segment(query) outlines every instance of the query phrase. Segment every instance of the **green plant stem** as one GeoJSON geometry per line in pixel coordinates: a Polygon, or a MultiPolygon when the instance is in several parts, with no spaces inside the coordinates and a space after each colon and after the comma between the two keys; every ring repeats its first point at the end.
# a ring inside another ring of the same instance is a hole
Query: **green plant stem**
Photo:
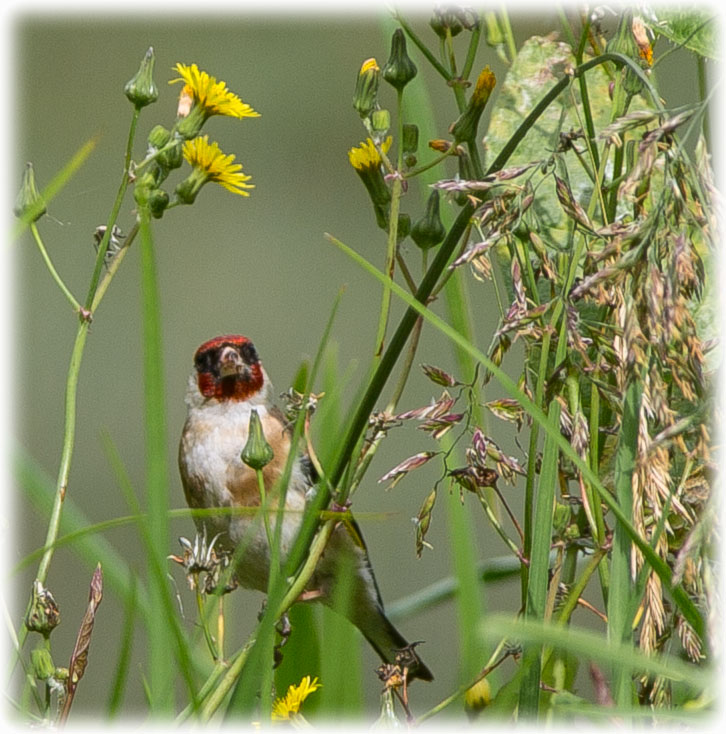
{"type": "Polygon", "coordinates": [[[404,31],[432,66],[447,82],[451,80],[451,76],[444,66],[440,63],[429,49],[412,29],[405,20],[398,12],[394,11],[394,17],[404,31]]]}
{"type": "MultiPolygon", "coordinates": [[[[395,410],[401,397],[411,371],[418,345],[424,320],[420,319],[415,324],[406,358],[393,393],[384,411],[392,414],[395,410]]],[[[373,439],[360,463],[356,468],[350,491],[351,495],[361,482],[382,440],[385,436],[385,432],[381,431],[373,439]]]]}
{"type": "MultiPolygon", "coordinates": [[[[392,280],[394,275],[396,259],[398,228],[398,221],[402,191],[402,181],[399,175],[395,175],[392,186],[386,259],[385,271],[392,280]]],[[[379,358],[383,352],[390,309],[391,292],[389,287],[384,286],[376,340],[375,357],[379,358]]],[[[402,170],[402,142],[403,137],[402,102],[402,90],[397,90],[397,134],[398,140],[396,173],[402,170]]]]}
{"type": "MultiPolygon", "coordinates": [[[[208,694],[202,706],[199,718],[201,723],[207,723],[217,711],[227,695],[236,682],[247,661],[249,654],[255,643],[255,638],[250,638],[228,667],[218,666],[210,677],[200,693],[200,699],[203,694],[208,694]]],[[[193,708],[189,705],[177,718],[177,723],[186,720],[193,712],[193,708]]]]}
{"type": "Polygon", "coordinates": [[[99,281],[90,309],[91,315],[97,309],[111,282],[139,231],[139,225],[137,221],[134,225],[127,236],[122,246],[109,263],[107,267],[99,281]]]}
{"type": "MultiPolygon", "coordinates": [[[[67,489],[75,438],[76,418],[76,401],[81,362],[90,325],[89,318],[82,318],[75,339],[66,380],[65,397],[65,423],[60,464],[57,478],[55,498],[49,521],[45,544],[46,549],[40,562],[36,576],[37,581],[45,583],[54,552],[55,542],[58,536],[63,505],[67,489]]],[[[128,170],[139,111],[135,109],[127,142],[124,171],[118,193],[108,220],[106,232],[99,248],[94,271],[85,304],[86,310],[90,312],[94,299],[97,284],[104,261],[106,248],[128,184],[128,170]]],[[[20,648],[24,645],[28,630],[24,622],[19,633],[20,648]]]]}
{"type": "Polygon", "coordinates": [[[484,15],[484,11],[480,11],[476,24],[471,32],[469,45],[464,65],[461,74],[461,79],[468,80],[471,73],[478,49],[481,33],[481,27],[485,24],[484,15]]]}
{"type": "Polygon", "coordinates": [[[268,499],[262,469],[256,469],[256,474],[259,492],[260,494],[260,511],[262,514],[262,518],[268,544],[271,554],[274,543],[272,531],[270,524],[268,509],[268,499]]]}
{"type": "Polygon", "coordinates": [[[513,62],[517,55],[517,50],[512,28],[506,6],[501,6],[499,13],[500,17],[500,21],[504,34],[506,44],[510,59],[513,62]]]}
{"type": "Polygon", "coordinates": [[[43,242],[37,227],[36,222],[31,222],[30,225],[31,232],[43,259],[51,275],[73,308],[76,313],[80,313],[81,307],[56,270],[51,260],[43,242]]]}
{"type": "Polygon", "coordinates": [[[134,141],[140,112],[140,108],[135,106],[130,127],[124,157],[124,165],[121,182],[113,205],[106,224],[106,230],[99,245],[93,272],[84,306],[88,311],[92,311],[91,307],[94,300],[98,283],[102,272],[105,259],[105,254],[129,183],[129,172],[134,141]]]}
{"type": "Polygon", "coordinates": [[[197,585],[195,591],[195,596],[197,607],[198,615],[208,649],[214,661],[221,659],[221,655],[214,642],[205,619],[203,596],[198,584],[197,585]]]}

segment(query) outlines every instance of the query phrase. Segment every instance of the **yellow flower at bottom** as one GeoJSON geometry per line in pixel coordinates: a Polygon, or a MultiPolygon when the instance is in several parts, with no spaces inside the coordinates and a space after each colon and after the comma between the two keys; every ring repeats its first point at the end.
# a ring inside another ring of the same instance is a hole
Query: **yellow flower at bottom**
{"type": "Polygon", "coordinates": [[[310,676],[305,676],[298,686],[290,685],[286,695],[282,698],[276,699],[272,708],[272,721],[282,721],[292,719],[291,715],[298,714],[301,706],[305,699],[313,692],[317,690],[320,686],[317,676],[311,680],[310,676]]]}
{"type": "MultiPolygon", "coordinates": [[[[381,166],[382,160],[372,140],[369,138],[357,147],[351,148],[348,152],[349,160],[352,166],[359,172],[365,169],[376,169],[381,166]]],[[[388,136],[386,140],[382,142],[380,146],[384,153],[386,154],[392,143],[392,137],[388,136]]]]}
{"type": "Polygon", "coordinates": [[[177,186],[176,192],[179,199],[185,203],[192,203],[202,186],[209,181],[216,182],[231,192],[244,196],[250,195],[244,190],[254,188],[251,184],[246,183],[251,177],[242,173],[242,165],[235,162],[235,155],[226,155],[222,152],[217,143],[209,143],[208,136],[202,136],[189,141],[185,141],[182,147],[182,151],[184,158],[194,169],[188,178],[177,186]]]}

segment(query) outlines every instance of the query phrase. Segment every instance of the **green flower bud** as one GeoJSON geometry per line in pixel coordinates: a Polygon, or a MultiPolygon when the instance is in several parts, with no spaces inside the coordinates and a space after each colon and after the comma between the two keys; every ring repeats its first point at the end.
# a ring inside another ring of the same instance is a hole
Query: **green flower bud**
{"type": "Polygon", "coordinates": [[[491,93],[496,83],[496,77],[487,65],[480,74],[473,92],[465,109],[460,116],[452,125],[449,131],[454,137],[456,142],[471,141],[476,138],[479,121],[491,93]]]}
{"type": "Polygon", "coordinates": [[[124,91],[128,99],[139,109],[156,101],[158,97],[158,90],[153,80],[153,70],[155,58],[153,49],[151,46],[147,51],[138,71],[136,75],[125,84],[124,91]]]}
{"type": "Polygon", "coordinates": [[[200,190],[207,181],[206,176],[200,174],[198,170],[194,169],[187,178],[178,184],[175,189],[175,194],[178,200],[184,204],[193,204],[200,190]]]}
{"type": "MultiPolygon", "coordinates": [[[[388,212],[391,196],[382,171],[382,160],[375,147],[372,140],[368,139],[358,147],[352,149],[348,152],[349,160],[364,184],[372,202],[378,226],[384,230],[388,228],[388,212]]],[[[383,152],[387,152],[390,147],[392,140],[390,136],[380,144],[383,152]]]]}
{"type": "MultiPolygon", "coordinates": [[[[613,53],[619,53],[639,62],[641,54],[633,32],[633,15],[632,11],[627,11],[621,16],[618,28],[615,34],[608,42],[606,48],[606,52],[613,53]]],[[[623,87],[627,94],[638,94],[642,89],[642,83],[631,69],[627,68],[623,69],[624,75],[623,87]]]]}
{"type": "Polygon", "coordinates": [[[402,29],[398,28],[393,32],[390,56],[382,71],[383,78],[390,84],[400,91],[417,75],[417,68],[407,53],[405,36],[402,29]]]}
{"type": "Polygon", "coordinates": [[[447,7],[435,7],[433,11],[433,15],[430,21],[430,25],[436,34],[442,39],[446,38],[447,29],[453,38],[463,30],[463,25],[460,16],[461,10],[452,5],[447,7]]]}
{"type": "Polygon", "coordinates": [[[409,214],[405,213],[401,213],[398,217],[397,237],[397,241],[400,242],[404,240],[410,233],[411,229],[411,218],[409,214]]]}
{"type": "Polygon", "coordinates": [[[208,117],[208,114],[202,105],[194,104],[186,115],[178,118],[175,128],[178,135],[184,140],[190,140],[197,137],[208,117]]]}
{"type": "Polygon", "coordinates": [[[440,218],[439,189],[434,189],[428,199],[424,216],[415,223],[411,230],[411,237],[420,249],[428,249],[441,243],[446,235],[446,231],[440,218]]]}
{"type": "Polygon", "coordinates": [[[27,162],[24,172],[21,187],[17,197],[14,209],[14,213],[16,217],[23,219],[28,223],[37,221],[46,212],[47,208],[44,200],[38,191],[36,186],[33,167],[32,163],[27,162]]]}
{"type": "Polygon", "coordinates": [[[417,125],[413,124],[404,124],[402,134],[402,150],[404,154],[409,153],[416,153],[418,148],[419,136],[419,130],[417,125]]]}
{"type": "Polygon", "coordinates": [[[39,680],[47,680],[54,677],[56,669],[49,650],[41,644],[31,651],[31,663],[34,675],[39,680]]]}
{"type": "Polygon", "coordinates": [[[371,116],[371,124],[372,130],[377,134],[375,139],[380,139],[384,137],[390,126],[390,114],[388,110],[384,109],[374,110],[371,116]]]}
{"type": "Polygon", "coordinates": [[[182,146],[181,139],[177,143],[172,145],[161,152],[159,154],[156,159],[159,166],[167,172],[178,168],[182,165],[183,159],[182,146]]]}
{"type": "Polygon", "coordinates": [[[153,217],[158,219],[162,217],[165,210],[169,203],[169,196],[166,191],[159,189],[154,189],[149,193],[148,200],[148,205],[153,217]]]}
{"type": "Polygon", "coordinates": [[[30,607],[27,614],[25,622],[28,629],[34,631],[41,633],[44,637],[48,637],[52,631],[60,622],[60,613],[57,605],[51,593],[44,587],[40,581],[36,580],[33,586],[30,607]]]}
{"type": "Polygon", "coordinates": [[[241,457],[242,461],[248,466],[256,470],[262,470],[274,457],[274,453],[272,448],[266,440],[264,434],[257,410],[253,409],[251,412],[248,431],[248,440],[242,452],[241,457]]]}
{"type": "Polygon", "coordinates": [[[369,116],[376,107],[378,89],[380,77],[380,69],[377,64],[375,58],[370,58],[362,64],[357,80],[352,104],[362,119],[369,116]]]}
{"type": "Polygon", "coordinates": [[[155,151],[164,147],[171,137],[171,132],[161,124],[154,126],[149,134],[147,140],[149,147],[155,151]]]}

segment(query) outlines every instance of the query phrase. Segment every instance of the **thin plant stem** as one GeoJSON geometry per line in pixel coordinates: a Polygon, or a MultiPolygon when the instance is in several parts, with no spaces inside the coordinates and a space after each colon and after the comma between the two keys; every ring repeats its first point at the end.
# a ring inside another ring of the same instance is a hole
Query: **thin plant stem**
{"type": "Polygon", "coordinates": [[[38,230],[36,222],[31,222],[30,227],[33,237],[38,247],[42,257],[51,275],[73,308],[75,312],[79,313],[82,308],[62,279],[55,268],[52,262],[38,230]]]}
{"type": "Polygon", "coordinates": [[[412,29],[399,13],[394,12],[394,17],[404,31],[432,66],[447,82],[451,80],[451,76],[444,66],[440,63],[429,49],[412,29]]]}
{"type": "MultiPolygon", "coordinates": [[[[76,418],[76,399],[81,363],[91,320],[84,317],[79,325],[74,344],[66,380],[65,401],[65,423],[60,464],[57,478],[55,498],[49,521],[45,544],[46,549],[39,564],[36,579],[42,583],[46,580],[59,531],[63,504],[67,488],[75,440],[76,418]]],[[[92,312],[91,306],[94,305],[96,289],[105,258],[106,248],[120,209],[128,184],[128,170],[138,118],[139,110],[135,108],[130,127],[124,159],[124,169],[120,186],[111,212],[103,239],[99,246],[98,254],[85,305],[86,310],[92,312]]],[[[20,648],[24,644],[28,630],[24,623],[19,633],[20,648]]]]}
{"type": "Polygon", "coordinates": [[[121,182],[113,205],[107,221],[105,232],[99,245],[95,263],[85,303],[85,308],[90,311],[94,298],[105,260],[105,254],[129,183],[129,173],[134,140],[139,116],[140,108],[135,106],[130,127],[124,157],[124,165],[121,182]]]}
{"type": "Polygon", "coordinates": [[[506,6],[501,6],[499,11],[500,21],[504,34],[508,52],[511,60],[514,61],[517,55],[517,50],[512,28],[506,6]]]}
{"type": "MultiPolygon", "coordinates": [[[[400,206],[400,200],[402,193],[402,182],[400,176],[395,175],[392,188],[385,271],[392,280],[395,270],[398,229],[398,218],[400,206]]],[[[391,291],[389,287],[384,286],[376,339],[375,358],[379,359],[383,352],[390,309],[391,291]]],[[[402,167],[402,130],[403,126],[402,115],[402,90],[397,90],[397,162],[396,171],[400,171],[402,167]]]]}

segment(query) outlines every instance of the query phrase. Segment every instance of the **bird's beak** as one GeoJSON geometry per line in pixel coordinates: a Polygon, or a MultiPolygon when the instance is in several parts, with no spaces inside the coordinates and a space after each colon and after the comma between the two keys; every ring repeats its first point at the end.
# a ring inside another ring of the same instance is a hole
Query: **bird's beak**
{"type": "Polygon", "coordinates": [[[225,347],[220,354],[219,372],[222,377],[236,376],[240,375],[245,371],[246,367],[238,351],[231,347],[225,347]]]}

